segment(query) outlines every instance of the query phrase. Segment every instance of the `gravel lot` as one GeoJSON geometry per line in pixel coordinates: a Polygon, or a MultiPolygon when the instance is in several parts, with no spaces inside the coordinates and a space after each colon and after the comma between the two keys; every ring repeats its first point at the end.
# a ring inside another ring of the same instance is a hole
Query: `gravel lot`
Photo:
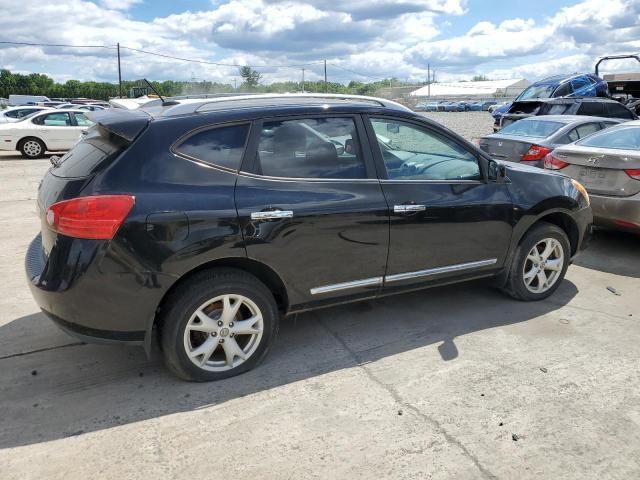
{"type": "Polygon", "coordinates": [[[420,114],[437,122],[470,140],[474,138],[478,138],[488,134],[493,133],[492,127],[493,123],[493,119],[488,112],[420,112],[420,114]]]}
{"type": "MultiPolygon", "coordinates": [[[[0,480],[48,479],[316,478],[463,479],[640,479],[640,375],[638,359],[640,340],[640,261],[638,236],[598,231],[589,250],[569,269],[567,278],[553,297],[539,303],[519,303],[478,283],[436,289],[310,313],[283,322],[280,335],[267,361],[260,368],[239,377],[211,384],[191,384],[178,381],[166,372],[157,354],[148,360],[140,349],[80,344],[59,330],[39,312],[28,291],[23,271],[23,254],[40,227],[34,208],[37,184],[48,167],[48,160],[26,161],[14,155],[0,154],[0,269],[3,279],[0,300],[0,480]],[[613,286],[620,296],[606,290],[613,286]]],[[[428,114],[470,138],[490,132],[491,120],[486,112],[428,114]]]]}

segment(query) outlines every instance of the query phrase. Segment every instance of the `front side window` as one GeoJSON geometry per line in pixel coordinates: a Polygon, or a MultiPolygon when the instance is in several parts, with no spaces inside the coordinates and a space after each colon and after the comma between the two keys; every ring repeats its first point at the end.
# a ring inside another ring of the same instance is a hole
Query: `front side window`
{"type": "Polygon", "coordinates": [[[33,123],[48,126],[71,126],[71,122],[70,117],[68,113],[52,113],[34,119],[33,123]]]}
{"type": "Polygon", "coordinates": [[[481,176],[478,162],[475,156],[455,141],[428,129],[400,121],[385,119],[372,119],[371,121],[387,171],[389,179],[394,180],[479,180],[481,176]]]}
{"type": "Polygon", "coordinates": [[[84,127],[85,126],[89,126],[93,125],[93,122],[86,117],[83,113],[75,113],[74,115],[76,119],[78,126],[84,127]]]}
{"type": "Polygon", "coordinates": [[[566,82],[562,84],[555,90],[555,91],[553,95],[555,97],[563,97],[572,94],[571,82],[566,82]]]}
{"type": "Polygon", "coordinates": [[[314,179],[366,179],[366,170],[354,120],[349,117],[324,117],[316,118],[264,122],[261,129],[256,162],[256,172],[265,176],[314,179]]]}
{"type": "Polygon", "coordinates": [[[240,168],[240,164],[244,153],[247,138],[249,131],[249,124],[222,126],[221,127],[200,131],[190,136],[183,141],[174,149],[175,153],[181,154],[204,162],[213,165],[231,169],[236,171],[240,168]]]}
{"type": "Polygon", "coordinates": [[[615,127],[598,132],[576,143],[579,145],[602,148],[623,149],[635,150],[640,149],[640,128],[632,126],[623,126],[619,127],[615,127]]]}

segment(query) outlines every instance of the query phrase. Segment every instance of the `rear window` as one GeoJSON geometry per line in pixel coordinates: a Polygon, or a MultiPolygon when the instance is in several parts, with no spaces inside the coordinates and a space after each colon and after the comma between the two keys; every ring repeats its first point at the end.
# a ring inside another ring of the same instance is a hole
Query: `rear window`
{"type": "Polygon", "coordinates": [[[627,126],[626,127],[612,128],[596,133],[578,142],[577,145],[602,148],[621,149],[629,149],[633,150],[640,149],[640,127],[627,126]]]}
{"type": "Polygon", "coordinates": [[[500,132],[501,135],[505,135],[522,136],[536,138],[546,138],[564,126],[565,124],[558,122],[539,120],[521,120],[506,126],[500,132]]]}
{"type": "Polygon", "coordinates": [[[246,142],[250,127],[249,124],[236,125],[219,127],[200,131],[193,134],[187,138],[174,148],[174,152],[206,163],[212,165],[227,168],[236,171],[240,168],[240,165],[245,148],[246,142]]]}
{"type": "Polygon", "coordinates": [[[98,126],[95,126],[90,128],[78,143],[60,159],[57,166],[52,167],[51,173],[57,177],[74,178],[90,176],[102,165],[104,161],[113,159],[127,147],[129,143],[120,137],[112,134],[105,129],[98,126]]]}

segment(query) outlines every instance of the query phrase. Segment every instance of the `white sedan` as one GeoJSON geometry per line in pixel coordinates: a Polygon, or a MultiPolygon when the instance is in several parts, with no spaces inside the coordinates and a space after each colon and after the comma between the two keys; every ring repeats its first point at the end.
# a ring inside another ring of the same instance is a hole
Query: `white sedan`
{"type": "Polygon", "coordinates": [[[0,123],[5,123],[14,122],[20,120],[20,119],[37,112],[48,109],[48,107],[40,106],[19,106],[17,107],[11,107],[4,110],[0,111],[0,123]]]}
{"type": "Polygon", "coordinates": [[[86,117],[86,112],[76,110],[45,110],[12,123],[0,124],[0,150],[20,151],[24,158],[38,158],[43,156],[46,151],[62,151],[71,149],[86,129],[93,125],[93,122],[86,117]]]}

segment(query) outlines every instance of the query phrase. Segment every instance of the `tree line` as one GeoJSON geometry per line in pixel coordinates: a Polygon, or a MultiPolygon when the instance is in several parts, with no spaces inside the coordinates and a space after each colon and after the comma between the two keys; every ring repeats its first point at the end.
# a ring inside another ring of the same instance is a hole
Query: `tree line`
{"type": "MultiPolygon", "coordinates": [[[[118,83],[70,80],[59,84],[45,74],[22,74],[3,69],[0,73],[0,98],[8,98],[10,94],[42,95],[52,98],[87,98],[105,100],[119,96],[119,87],[118,83]]],[[[261,83],[262,75],[249,67],[243,67],[238,71],[242,82],[238,85],[207,81],[150,81],[154,88],[163,96],[171,96],[195,94],[230,93],[291,93],[303,91],[303,85],[301,81],[274,82],[266,85],[261,83]]],[[[337,82],[311,81],[304,82],[304,91],[314,93],[326,92],[348,94],[373,95],[383,87],[408,85],[393,78],[372,82],[362,82],[352,81],[345,85],[337,82]]],[[[123,81],[123,96],[129,96],[130,91],[147,85],[141,80],[123,81]]]]}

